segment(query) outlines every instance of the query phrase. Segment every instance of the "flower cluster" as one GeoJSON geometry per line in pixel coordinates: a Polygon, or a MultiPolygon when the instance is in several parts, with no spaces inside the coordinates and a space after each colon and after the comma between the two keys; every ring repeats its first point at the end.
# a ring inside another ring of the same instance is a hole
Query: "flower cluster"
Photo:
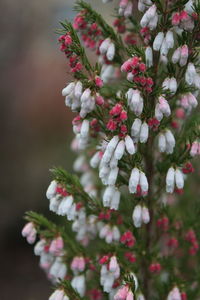
{"type": "MultiPolygon", "coordinates": [[[[198,278],[199,241],[198,226],[198,204],[194,198],[190,184],[191,198],[188,202],[186,179],[195,171],[191,162],[195,156],[200,155],[200,122],[197,110],[200,86],[199,59],[200,5],[196,1],[174,0],[165,1],[139,0],[136,5],[133,0],[119,0],[113,27],[87,3],[82,0],[78,0],[75,7],[77,14],[72,25],[66,21],[62,23],[63,29],[59,38],[60,48],[69,61],[69,69],[74,78],[63,88],[62,93],[66,105],[75,115],[72,122],[72,128],[75,136],[70,147],[78,155],[72,169],[80,176],[72,175],[60,168],[52,169],[53,178],[46,192],[50,211],[61,217],[61,222],[57,225],[40,215],[30,212],[26,217],[28,222],[21,233],[31,244],[35,242],[38,234],[40,240],[35,244],[34,252],[40,259],[40,265],[56,288],[48,300],[66,300],[87,298],[91,300],[132,300],[165,299],[172,300],[199,299],[198,278]],[[93,60],[88,58],[88,51],[93,50],[93,60]],[[90,48],[86,52],[83,46],[90,48]]],[[[103,0],[104,4],[111,0],[103,0]]]]}

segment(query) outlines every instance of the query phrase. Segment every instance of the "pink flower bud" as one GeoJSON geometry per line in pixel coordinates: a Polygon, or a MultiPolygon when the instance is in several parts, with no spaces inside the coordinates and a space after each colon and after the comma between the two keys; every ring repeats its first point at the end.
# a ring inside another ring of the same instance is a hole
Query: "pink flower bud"
{"type": "Polygon", "coordinates": [[[95,100],[97,105],[102,106],[104,103],[104,98],[101,96],[97,94],[96,97],[96,99],[95,100]]]}
{"type": "Polygon", "coordinates": [[[180,21],[181,17],[180,19],[180,14],[179,13],[175,13],[172,18],[172,25],[176,26],[179,25],[180,21]]]}
{"type": "Polygon", "coordinates": [[[65,45],[68,46],[72,44],[72,39],[70,35],[66,35],[65,38],[65,45]]]}
{"type": "Polygon", "coordinates": [[[96,76],[95,79],[95,83],[97,87],[101,88],[103,85],[103,80],[98,76],[96,76]]]}
{"type": "Polygon", "coordinates": [[[130,72],[132,70],[132,66],[131,59],[127,60],[126,63],[125,61],[121,67],[121,71],[124,72],[130,72]]]}
{"type": "Polygon", "coordinates": [[[123,110],[120,114],[120,120],[123,121],[127,120],[127,112],[123,110]]]}

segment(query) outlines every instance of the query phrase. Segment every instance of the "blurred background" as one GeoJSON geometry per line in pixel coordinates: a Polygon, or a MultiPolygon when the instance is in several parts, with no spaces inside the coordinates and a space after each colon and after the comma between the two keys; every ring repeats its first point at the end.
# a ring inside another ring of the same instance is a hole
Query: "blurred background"
{"type": "MultiPolygon", "coordinates": [[[[26,210],[34,210],[45,214],[48,210],[48,202],[44,194],[51,178],[48,170],[53,166],[62,166],[71,171],[73,154],[69,148],[69,144],[72,138],[71,127],[72,113],[64,106],[64,100],[61,94],[61,90],[70,79],[64,55],[60,52],[55,31],[59,26],[59,21],[67,18],[72,21],[74,15],[73,6],[76,1],[66,0],[36,0],[32,1],[22,0],[0,0],[0,32],[1,36],[0,49],[0,89],[1,107],[0,111],[1,133],[1,191],[0,195],[1,199],[0,234],[1,239],[0,256],[1,260],[0,285],[0,300],[16,299],[25,300],[47,300],[51,292],[51,286],[42,270],[38,266],[38,258],[34,257],[33,249],[21,236],[21,230],[24,224],[23,216],[26,210]]],[[[105,8],[100,0],[88,1],[102,13],[105,8]]],[[[112,4],[107,4],[106,9],[107,15],[112,4]]]]}

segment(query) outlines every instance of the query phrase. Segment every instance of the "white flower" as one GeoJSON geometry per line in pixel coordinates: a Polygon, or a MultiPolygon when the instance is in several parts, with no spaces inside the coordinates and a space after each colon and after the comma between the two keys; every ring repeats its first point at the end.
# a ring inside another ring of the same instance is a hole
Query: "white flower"
{"type": "Polygon", "coordinates": [[[115,185],[117,178],[119,170],[119,168],[117,167],[112,169],[111,169],[109,174],[108,177],[108,185],[115,185]]]}
{"type": "Polygon", "coordinates": [[[175,78],[173,76],[170,80],[169,87],[170,91],[174,94],[176,93],[177,89],[177,82],[175,78]]]}
{"type": "Polygon", "coordinates": [[[161,46],[160,52],[162,56],[167,56],[169,50],[168,45],[166,39],[167,38],[164,38],[161,46]]]}
{"type": "Polygon", "coordinates": [[[149,128],[147,123],[145,122],[143,122],[141,126],[140,135],[140,142],[142,143],[146,143],[148,139],[149,133],[149,128]]]}
{"type": "Polygon", "coordinates": [[[178,189],[182,189],[184,186],[184,179],[182,171],[180,169],[176,169],[175,172],[175,182],[178,189]]]}
{"type": "Polygon", "coordinates": [[[57,281],[59,278],[63,280],[67,273],[67,268],[65,262],[64,264],[61,257],[56,257],[56,258],[53,264],[52,264],[50,269],[49,272],[50,277],[51,277],[55,280],[57,281]]]}
{"type": "Polygon", "coordinates": [[[195,77],[196,75],[196,71],[195,67],[193,63],[189,63],[187,67],[187,69],[185,75],[185,79],[188,84],[189,86],[190,84],[190,86],[194,84],[195,77]]]}
{"type": "Polygon", "coordinates": [[[64,291],[62,290],[57,290],[59,289],[55,290],[49,298],[49,300],[66,300],[64,299],[69,300],[69,299],[68,297],[64,295],[64,291]]]}
{"type": "Polygon", "coordinates": [[[87,102],[91,95],[91,91],[88,87],[82,94],[80,99],[82,103],[83,102],[87,102]]]}
{"type": "Polygon", "coordinates": [[[57,214],[60,215],[65,216],[63,215],[67,215],[73,203],[73,196],[71,195],[69,196],[67,196],[62,199],[60,205],[59,205],[57,214]]]}
{"type": "Polygon", "coordinates": [[[164,134],[159,134],[158,141],[158,147],[160,152],[162,153],[166,151],[166,139],[164,134]]]}
{"type": "Polygon", "coordinates": [[[89,124],[90,124],[88,120],[84,119],[86,120],[83,120],[81,127],[81,129],[80,133],[83,138],[87,137],[89,132],[89,124]]]}
{"type": "Polygon", "coordinates": [[[85,294],[86,287],[85,284],[85,276],[83,275],[79,275],[77,276],[76,276],[72,279],[71,284],[74,289],[78,292],[81,297],[83,297],[85,294]]]}
{"type": "Polygon", "coordinates": [[[102,54],[106,54],[106,53],[108,50],[109,46],[111,42],[110,38],[108,38],[104,40],[101,44],[99,48],[100,53],[102,54]]]}
{"type": "Polygon", "coordinates": [[[142,192],[147,192],[148,190],[148,183],[147,178],[145,174],[145,173],[140,171],[140,174],[139,183],[141,187],[142,192]]]}
{"type": "Polygon", "coordinates": [[[131,133],[132,137],[138,137],[140,132],[142,123],[141,119],[136,118],[133,123],[131,129],[131,133]]]}
{"type": "Polygon", "coordinates": [[[189,50],[187,45],[183,45],[181,48],[181,55],[179,63],[181,67],[185,66],[187,63],[188,58],[189,54],[189,50]]]}
{"type": "Polygon", "coordinates": [[[153,52],[151,47],[149,47],[151,46],[147,47],[145,51],[146,63],[147,67],[149,67],[149,68],[153,66],[153,52]]]}
{"type": "Polygon", "coordinates": [[[109,266],[109,270],[112,272],[116,272],[116,271],[119,267],[119,265],[118,265],[116,256],[112,256],[110,259],[109,266]]]}
{"type": "Polygon", "coordinates": [[[110,186],[106,187],[106,188],[103,195],[103,203],[104,207],[110,207],[111,201],[115,191],[115,186],[110,186]]]}
{"type": "Polygon", "coordinates": [[[142,18],[140,22],[141,27],[143,27],[143,28],[151,24],[148,24],[155,19],[157,14],[156,9],[157,11],[157,8],[155,4],[150,7],[149,8],[145,13],[142,18]]]}
{"type": "Polygon", "coordinates": [[[170,292],[167,297],[167,300],[181,300],[181,295],[179,289],[176,287],[174,287],[170,292]]]}
{"type": "Polygon", "coordinates": [[[174,136],[170,130],[166,130],[165,134],[166,142],[166,153],[170,154],[174,152],[173,151],[175,146],[175,140],[174,136]]]}
{"type": "Polygon", "coordinates": [[[50,199],[49,206],[49,210],[56,213],[58,212],[58,208],[60,204],[61,201],[59,195],[56,196],[50,199]]]}
{"type": "Polygon", "coordinates": [[[184,10],[188,12],[190,14],[192,14],[194,12],[194,8],[193,10],[194,5],[193,0],[189,0],[185,5],[185,9],[184,10]]]}
{"type": "Polygon", "coordinates": [[[115,191],[113,195],[111,196],[113,196],[111,201],[110,208],[116,210],[118,210],[120,201],[120,193],[118,189],[115,189],[115,191]]]}
{"type": "Polygon", "coordinates": [[[148,208],[145,206],[143,206],[142,209],[142,220],[144,224],[148,224],[150,221],[150,216],[148,208]]]}
{"type": "Polygon", "coordinates": [[[114,153],[114,157],[118,160],[120,160],[124,154],[125,150],[125,144],[124,140],[121,140],[118,144],[116,148],[114,153]]]}
{"type": "Polygon", "coordinates": [[[165,39],[166,39],[166,41],[168,49],[175,47],[174,46],[174,41],[173,32],[169,30],[170,31],[167,31],[165,39]]]}
{"type": "Polygon", "coordinates": [[[131,173],[131,175],[129,181],[129,189],[130,193],[136,193],[137,191],[137,187],[139,183],[140,177],[140,172],[138,168],[134,168],[131,173]]]}
{"type": "Polygon", "coordinates": [[[114,154],[113,153],[119,141],[119,137],[118,136],[114,136],[110,141],[107,146],[106,151],[107,149],[110,153],[114,154]]]}
{"type": "Polygon", "coordinates": [[[115,74],[115,69],[113,65],[108,65],[104,64],[102,67],[100,76],[104,83],[110,82],[108,81],[116,76],[114,76],[115,74]]]}
{"type": "Polygon", "coordinates": [[[132,217],[133,219],[134,226],[137,228],[141,227],[142,223],[142,209],[141,205],[136,205],[134,209],[132,217]]]}
{"type": "Polygon", "coordinates": [[[106,55],[108,60],[111,61],[112,61],[115,55],[115,47],[114,43],[110,43],[110,44],[107,51],[106,55]]]}
{"type": "Polygon", "coordinates": [[[189,92],[187,95],[187,97],[188,101],[191,106],[191,107],[196,108],[198,104],[198,102],[196,98],[193,94],[189,92]]]}
{"type": "Polygon", "coordinates": [[[34,248],[34,253],[36,256],[40,256],[44,250],[46,243],[47,242],[43,239],[41,239],[41,240],[37,242],[34,248]]]}
{"type": "Polygon", "coordinates": [[[133,154],[136,152],[134,144],[132,139],[128,134],[125,138],[125,146],[128,153],[132,155],[133,154]]]}
{"type": "Polygon", "coordinates": [[[178,48],[174,51],[172,58],[172,62],[175,64],[178,63],[181,57],[181,48],[180,47],[178,48]]]}
{"type": "Polygon", "coordinates": [[[169,193],[173,193],[174,189],[175,181],[175,171],[173,167],[170,167],[167,173],[166,180],[166,191],[169,193]]]}
{"type": "Polygon", "coordinates": [[[101,160],[101,156],[100,151],[99,151],[95,153],[92,157],[90,161],[90,165],[92,168],[96,168],[99,164],[101,160]]]}
{"type": "Polygon", "coordinates": [[[80,98],[82,94],[83,88],[82,82],[80,81],[78,81],[75,86],[74,93],[74,94],[77,99],[81,99],[80,98]]]}
{"type": "Polygon", "coordinates": [[[143,110],[144,101],[141,95],[139,90],[137,90],[129,89],[127,93],[126,92],[126,96],[128,100],[128,104],[130,107],[130,108],[136,115],[137,116],[141,115],[141,114],[143,110]]]}
{"type": "Polygon", "coordinates": [[[71,94],[74,90],[75,86],[75,83],[73,82],[69,83],[62,91],[62,96],[66,96],[71,94]]]}
{"type": "Polygon", "coordinates": [[[50,184],[47,190],[46,195],[47,199],[49,199],[49,200],[54,197],[56,193],[57,183],[54,179],[50,184]]]}
{"type": "Polygon", "coordinates": [[[164,38],[164,34],[163,32],[159,32],[156,36],[153,43],[153,48],[155,51],[159,51],[163,42],[164,38]]]}
{"type": "Polygon", "coordinates": [[[130,1],[129,1],[126,8],[125,7],[124,13],[124,17],[127,18],[131,16],[132,15],[133,7],[133,3],[130,1]]]}

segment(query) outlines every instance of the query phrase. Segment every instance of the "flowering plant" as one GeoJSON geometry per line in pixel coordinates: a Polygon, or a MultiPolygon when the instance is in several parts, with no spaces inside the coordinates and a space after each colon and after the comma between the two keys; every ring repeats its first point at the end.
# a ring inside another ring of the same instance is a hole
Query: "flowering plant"
{"type": "MultiPolygon", "coordinates": [[[[199,236],[197,218],[188,218],[186,211],[179,217],[179,195],[183,193],[185,181],[188,175],[194,171],[191,160],[200,153],[200,119],[196,107],[200,87],[199,62],[200,30],[200,1],[186,0],[120,0],[117,14],[112,27],[86,2],[78,1],[75,6],[77,14],[72,24],[66,21],[61,23],[62,27],[59,39],[60,49],[65,55],[74,78],[62,91],[66,104],[76,115],[72,123],[75,136],[71,147],[78,155],[73,169],[80,174],[79,178],[60,168],[52,169],[53,179],[46,193],[49,202],[49,210],[61,216],[62,224],[57,225],[39,214],[29,211],[25,217],[28,221],[22,232],[30,244],[34,243],[38,233],[39,239],[34,248],[34,253],[40,257],[40,265],[56,288],[49,300],[87,299],[98,300],[104,299],[125,300],[163,299],[174,300],[199,299],[200,295],[199,282],[199,236]],[[93,65],[86,54],[85,47],[96,54],[97,62],[93,65]]],[[[110,0],[103,0],[104,4],[110,0]]]]}

